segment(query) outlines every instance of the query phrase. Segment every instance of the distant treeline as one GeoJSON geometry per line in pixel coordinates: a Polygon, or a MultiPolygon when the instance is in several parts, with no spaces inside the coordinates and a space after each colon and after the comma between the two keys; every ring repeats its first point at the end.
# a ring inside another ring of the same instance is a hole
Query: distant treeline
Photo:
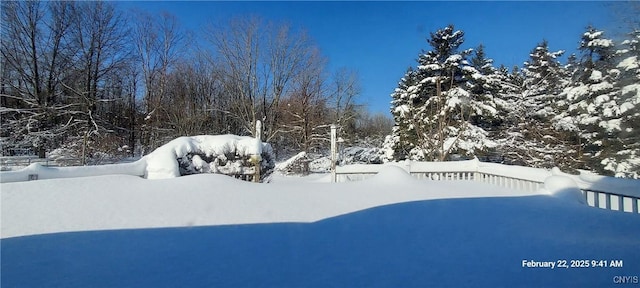
{"type": "Polygon", "coordinates": [[[298,29],[256,18],[237,18],[221,25],[208,25],[200,31],[188,31],[169,13],[151,14],[140,11],[123,11],[116,2],[85,1],[2,1],[1,87],[0,132],[3,150],[32,148],[41,156],[55,149],[63,148],[80,156],[91,157],[95,152],[112,153],[144,154],[178,136],[206,134],[222,134],[253,135],[255,120],[261,120],[264,128],[262,141],[269,141],[280,155],[284,156],[295,151],[313,151],[326,146],[330,123],[339,124],[347,142],[368,137],[379,145],[392,126],[392,120],[382,115],[369,115],[356,99],[360,92],[358,75],[347,68],[329,71],[324,58],[311,39],[298,29]]]}

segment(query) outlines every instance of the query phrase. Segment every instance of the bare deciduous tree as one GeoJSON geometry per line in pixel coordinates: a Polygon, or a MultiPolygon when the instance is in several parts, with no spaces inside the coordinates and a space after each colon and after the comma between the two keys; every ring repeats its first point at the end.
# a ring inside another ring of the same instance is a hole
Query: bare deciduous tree
{"type": "Polygon", "coordinates": [[[215,48],[217,53],[215,58],[223,69],[224,89],[232,104],[228,112],[244,129],[243,133],[254,134],[253,127],[256,120],[261,120],[264,124],[263,140],[270,140],[280,133],[278,114],[281,99],[290,92],[293,79],[304,69],[304,61],[313,53],[313,47],[304,33],[293,33],[287,25],[266,24],[258,18],[237,18],[225,27],[210,27],[208,38],[215,48]]]}
{"type": "Polygon", "coordinates": [[[2,32],[1,51],[3,67],[2,92],[3,104],[0,111],[3,118],[3,138],[10,138],[13,146],[23,146],[33,145],[37,150],[40,157],[45,157],[46,148],[52,145],[71,127],[67,120],[73,113],[73,104],[63,104],[60,97],[60,82],[69,64],[66,58],[69,54],[68,48],[63,45],[63,41],[68,35],[71,18],[70,4],[65,2],[52,2],[47,6],[40,1],[13,2],[15,1],[2,2],[2,32]],[[48,8],[51,12],[51,17],[45,17],[48,8]]]}
{"type": "Polygon", "coordinates": [[[170,13],[154,15],[136,11],[132,21],[127,21],[114,2],[6,1],[2,3],[2,32],[0,68],[0,112],[2,119],[0,135],[3,147],[35,146],[43,158],[47,149],[64,148],[79,156],[78,150],[82,150],[86,160],[99,149],[106,151],[124,147],[131,153],[138,144],[144,154],[172,138],[185,135],[229,133],[243,135],[254,134],[255,121],[261,120],[264,128],[262,139],[278,146],[296,147],[308,151],[322,146],[330,124],[335,123],[350,129],[356,127],[357,107],[354,100],[359,91],[356,74],[345,70],[331,76],[325,72],[326,63],[310,39],[301,31],[292,29],[287,25],[268,23],[257,18],[239,18],[219,27],[209,29],[205,38],[209,42],[190,50],[186,44],[190,38],[170,13]]]}
{"type": "Polygon", "coordinates": [[[167,99],[167,85],[169,74],[174,67],[185,48],[184,43],[184,32],[179,25],[176,17],[166,12],[161,13],[160,17],[142,12],[136,11],[137,17],[131,34],[137,57],[144,81],[144,106],[145,110],[143,144],[152,149],[162,144],[164,140],[163,131],[169,131],[162,125],[167,120],[163,118],[166,113],[164,103],[167,99]]]}
{"type": "Polygon", "coordinates": [[[112,100],[107,97],[107,91],[112,87],[106,87],[111,79],[127,69],[129,55],[127,50],[122,48],[127,46],[127,31],[122,27],[126,27],[124,19],[118,10],[109,2],[76,2],[72,7],[75,16],[71,30],[72,36],[72,45],[75,50],[73,71],[75,75],[64,85],[67,92],[80,106],[78,110],[80,117],[74,119],[84,127],[83,144],[83,162],[88,139],[92,136],[105,136],[100,134],[113,132],[110,128],[109,121],[104,120],[101,113],[104,109],[99,107],[112,100]]]}
{"type": "Polygon", "coordinates": [[[313,53],[311,57],[306,59],[305,64],[306,69],[298,74],[293,81],[292,89],[292,93],[283,100],[284,105],[281,108],[282,121],[280,127],[283,134],[287,135],[290,142],[296,148],[303,151],[308,152],[326,142],[330,125],[329,114],[327,107],[328,97],[325,90],[326,78],[323,72],[325,64],[318,53],[313,53]]]}
{"type": "Polygon", "coordinates": [[[346,135],[355,136],[356,132],[356,120],[358,116],[358,107],[356,100],[361,91],[359,84],[357,73],[342,67],[333,74],[331,84],[329,88],[330,94],[331,107],[333,111],[333,116],[331,121],[339,126],[342,134],[346,135]]]}

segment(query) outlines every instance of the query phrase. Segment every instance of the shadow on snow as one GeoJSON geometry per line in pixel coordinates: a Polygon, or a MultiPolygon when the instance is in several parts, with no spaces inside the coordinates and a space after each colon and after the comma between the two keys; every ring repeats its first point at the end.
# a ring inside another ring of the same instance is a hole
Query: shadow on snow
{"type": "Polygon", "coordinates": [[[433,200],[384,206],[308,224],[289,223],[106,231],[65,233],[1,239],[2,257],[2,287],[374,287],[483,286],[523,287],[562,286],[594,286],[611,285],[615,275],[636,275],[640,268],[640,217],[626,213],[608,211],[577,205],[547,196],[433,200]],[[554,261],[561,260],[624,260],[624,268],[585,268],[555,269],[522,267],[522,260],[554,261]]]}

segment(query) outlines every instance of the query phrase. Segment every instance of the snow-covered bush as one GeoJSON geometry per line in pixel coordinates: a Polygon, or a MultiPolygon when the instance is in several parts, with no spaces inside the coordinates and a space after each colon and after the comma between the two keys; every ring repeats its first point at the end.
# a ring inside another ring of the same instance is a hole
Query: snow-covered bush
{"type": "Polygon", "coordinates": [[[282,162],[277,164],[275,169],[282,173],[286,175],[293,174],[301,174],[305,175],[310,172],[309,165],[312,160],[307,153],[303,151],[288,159],[282,162]]]}
{"type": "MultiPolygon", "coordinates": [[[[301,152],[294,156],[277,164],[275,169],[281,173],[286,175],[295,174],[322,173],[330,172],[331,168],[331,162],[330,155],[326,155],[301,152]]],[[[384,163],[385,150],[380,148],[348,147],[338,151],[338,165],[361,164],[380,164],[384,163]]]]}
{"type": "Polygon", "coordinates": [[[202,135],[190,137],[180,137],[160,147],[145,157],[147,162],[146,178],[151,179],[169,178],[200,173],[214,173],[223,174],[246,180],[252,180],[255,172],[255,162],[260,164],[260,181],[264,180],[272,173],[275,166],[274,159],[274,154],[270,145],[248,136],[225,135],[202,135]]]}
{"type": "Polygon", "coordinates": [[[326,156],[321,154],[311,153],[307,153],[303,151],[277,164],[275,170],[286,175],[305,175],[309,173],[325,173],[330,172],[331,164],[330,156],[326,156]]]}
{"type": "Polygon", "coordinates": [[[383,149],[377,148],[351,147],[347,147],[341,151],[340,156],[340,164],[346,165],[351,164],[382,164],[384,158],[385,152],[383,149]]]}

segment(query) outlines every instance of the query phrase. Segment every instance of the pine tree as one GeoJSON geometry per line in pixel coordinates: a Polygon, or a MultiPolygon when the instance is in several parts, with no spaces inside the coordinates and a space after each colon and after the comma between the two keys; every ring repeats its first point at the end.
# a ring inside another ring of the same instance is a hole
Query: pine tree
{"type": "Polygon", "coordinates": [[[503,115],[502,120],[495,139],[498,144],[497,151],[502,163],[516,165],[528,165],[530,157],[528,151],[521,148],[525,146],[525,140],[524,135],[521,131],[521,125],[525,120],[525,112],[522,95],[524,78],[518,66],[514,66],[510,72],[506,67],[502,66],[498,70],[498,74],[500,78],[500,88],[496,100],[500,109],[499,113],[503,115]]]}
{"type": "Polygon", "coordinates": [[[581,60],[572,67],[572,83],[559,95],[564,99],[558,102],[564,112],[554,118],[556,127],[563,131],[571,147],[576,147],[570,151],[576,153],[566,153],[567,157],[565,165],[574,168],[601,170],[598,158],[602,156],[603,148],[609,146],[617,146],[618,140],[612,137],[600,123],[618,117],[616,106],[614,85],[617,72],[613,69],[614,45],[613,41],[604,37],[604,33],[590,26],[582,36],[579,50],[581,54],[581,60]]]}
{"type": "Polygon", "coordinates": [[[516,65],[512,68],[511,74],[508,77],[509,81],[507,81],[513,85],[513,86],[518,87],[517,90],[521,94],[524,90],[524,76],[521,68],[516,65]]]}
{"type": "Polygon", "coordinates": [[[557,106],[558,96],[568,81],[567,73],[557,59],[562,55],[565,51],[550,52],[547,41],[543,40],[540,44],[531,51],[529,61],[525,62],[524,73],[525,78],[523,84],[524,88],[522,101],[523,113],[520,117],[523,121],[519,123],[519,129],[524,139],[524,143],[517,149],[524,149],[523,153],[529,154],[526,164],[536,167],[545,167],[562,166],[562,158],[568,150],[564,145],[562,137],[553,129],[551,120],[557,113],[557,106]]]}
{"type": "Polygon", "coordinates": [[[398,88],[391,94],[392,100],[392,107],[391,112],[395,124],[393,127],[391,138],[386,140],[394,153],[388,156],[389,160],[403,160],[407,158],[413,148],[415,148],[416,139],[415,125],[413,125],[413,117],[411,112],[415,105],[416,100],[421,98],[418,94],[419,91],[416,85],[418,84],[417,77],[417,72],[411,67],[409,67],[403,78],[399,81],[398,88]]]}
{"type": "Polygon", "coordinates": [[[565,65],[565,69],[567,74],[571,78],[568,80],[572,83],[576,81],[577,80],[576,78],[578,74],[577,71],[578,73],[579,66],[580,64],[575,53],[570,55],[569,55],[567,59],[567,64],[565,65]]]}
{"type": "Polygon", "coordinates": [[[614,85],[618,95],[614,99],[617,105],[611,108],[617,116],[600,122],[600,126],[605,128],[609,139],[619,140],[607,146],[603,146],[603,150],[600,156],[603,169],[619,177],[627,177],[640,178],[640,129],[640,113],[638,109],[640,101],[640,30],[635,30],[629,34],[629,39],[622,42],[621,48],[616,52],[618,61],[614,71],[619,71],[618,80],[614,85]]]}
{"type": "Polygon", "coordinates": [[[395,158],[404,157],[416,160],[443,160],[452,159],[454,154],[472,156],[478,151],[494,145],[487,137],[487,132],[481,128],[472,124],[471,118],[480,115],[490,115],[496,111],[492,106],[474,98],[471,88],[475,85],[471,80],[482,78],[480,72],[470,65],[467,59],[472,50],[459,51],[464,39],[464,33],[450,25],[431,34],[428,42],[432,49],[419,55],[417,70],[404,77],[393,96],[394,100],[392,109],[396,123],[392,137],[396,143],[395,158]],[[407,154],[406,148],[411,149],[407,154]]]}
{"type": "Polygon", "coordinates": [[[483,75],[489,75],[494,73],[495,69],[493,66],[493,60],[486,58],[486,54],[484,50],[484,45],[480,44],[474,51],[474,55],[470,60],[472,66],[479,72],[483,75]]]}
{"type": "Polygon", "coordinates": [[[524,83],[525,89],[524,94],[526,101],[525,103],[530,110],[530,113],[540,119],[548,118],[554,112],[551,106],[558,97],[564,85],[565,72],[561,64],[557,59],[564,54],[564,51],[553,52],[549,51],[548,42],[544,39],[530,54],[530,60],[526,62],[524,72],[525,78],[524,83]]]}
{"type": "MultiPolygon", "coordinates": [[[[494,139],[499,138],[503,124],[510,108],[508,103],[502,98],[501,91],[506,83],[507,77],[505,72],[509,72],[503,65],[500,71],[493,66],[493,59],[487,58],[483,45],[479,45],[474,51],[473,57],[470,60],[472,67],[476,69],[479,73],[473,74],[468,83],[472,96],[473,107],[480,108],[471,116],[470,123],[487,131],[489,138],[494,139]]],[[[502,160],[501,157],[496,157],[497,153],[494,149],[483,149],[486,151],[477,151],[476,156],[485,161],[495,161],[502,160]]]]}

